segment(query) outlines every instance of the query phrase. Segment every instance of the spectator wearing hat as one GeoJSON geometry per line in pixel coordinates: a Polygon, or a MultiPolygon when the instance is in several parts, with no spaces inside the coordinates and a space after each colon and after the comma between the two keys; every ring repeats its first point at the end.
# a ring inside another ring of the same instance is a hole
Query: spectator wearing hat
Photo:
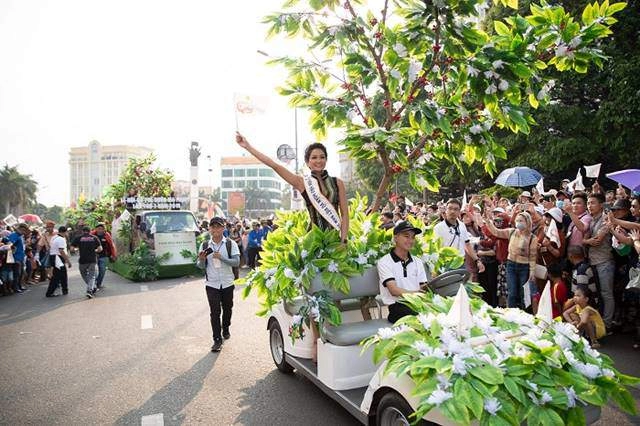
{"type": "Polygon", "coordinates": [[[110,233],[106,229],[104,223],[98,223],[92,233],[99,240],[103,250],[99,252],[97,265],[98,269],[98,274],[96,280],[96,288],[99,292],[103,287],[103,282],[106,272],[108,261],[115,261],[117,257],[117,251],[110,233]]]}
{"type": "Polygon", "coordinates": [[[572,192],[569,186],[569,184],[571,181],[571,180],[566,178],[561,180],[561,190],[566,193],[566,194],[571,195],[572,192]]]}
{"type": "Polygon", "coordinates": [[[29,232],[28,224],[23,223],[19,223],[16,228],[7,238],[9,243],[11,243],[15,249],[13,255],[14,259],[13,270],[13,278],[12,287],[15,293],[21,293],[27,289],[21,286],[26,257],[24,236],[29,232]]]}
{"type": "Polygon", "coordinates": [[[197,266],[205,270],[205,286],[210,312],[210,319],[212,331],[213,344],[211,348],[212,352],[219,352],[223,344],[223,338],[227,341],[230,337],[230,329],[232,314],[234,286],[234,277],[233,268],[240,265],[240,251],[235,241],[224,237],[225,219],[218,217],[213,217],[210,222],[209,227],[210,239],[204,243],[198,256],[197,266]]]}
{"type": "Polygon", "coordinates": [[[386,211],[388,212],[383,212],[380,217],[381,222],[380,227],[380,228],[385,230],[394,228],[394,221],[393,223],[394,215],[392,212],[386,211]]]}
{"type": "Polygon", "coordinates": [[[98,256],[103,250],[100,240],[95,236],[91,234],[91,228],[85,225],[82,229],[82,234],[71,242],[71,246],[78,249],[79,253],[79,259],[78,261],[80,273],[86,285],[86,297],[91,300],[97,291],[96,284],[96,279],[98,256]]]}
{"type": "Polygon", "coordinates": [[[553,207],[544,213],[543,218],[543,226],[539,227],[537,232],[538,252],[538,264],[543,265],[547,267],[552,264],[559,264],[564,256],[566,245],[566,240],[563,228],[563,213],[559,208],[553,207]],[[555,226],[557,230],[557,241],[550,237],[551,220],[555,221],[555,226]]]}
{"type": "Polygon", "coordinates": [[[51,277],[48,288],[46,293],[46,297],[53,297],[57,295],[55,292],[59,285],[61,286],[63,295],[68,295],[68,283],[67,268],[71,268],[71,262],[67,252],[67,228],[63,226],[58,227],[58,232],[51,240],[51,244],[49,253],[50,257],[50,264],[53,268],[51,277]]]}
{"type": "Polygon", "coordinates": [[[383,303],[387,305],[389,310],[388,320],[393,323],[406,315],[417,315],[406,305],[398,302],[398,298],[407,293],[415,293],[421,291],[421,286],[427,282],[426,272],[423,263],[418,259],[413,259],[410,252],[415,242],[415,236],[423,232],[418,228],[414,227],[408,221],[400,221],[395,226],[393,230],[394,247],[391,252],[378,260],[377,266],[380,282],[380,291],[383,303]]]}

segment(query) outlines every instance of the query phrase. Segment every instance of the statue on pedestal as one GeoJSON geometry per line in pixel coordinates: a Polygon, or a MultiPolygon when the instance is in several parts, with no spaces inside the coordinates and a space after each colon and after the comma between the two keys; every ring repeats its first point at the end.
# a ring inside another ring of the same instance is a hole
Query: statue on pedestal
{"type": "Polygon", "coordinates": [[[200,156],[201,150],[198,142],[191,142],[191,146],[189,152],[191,166],[197,166],[198,164],[198,157],[200,156]]]}

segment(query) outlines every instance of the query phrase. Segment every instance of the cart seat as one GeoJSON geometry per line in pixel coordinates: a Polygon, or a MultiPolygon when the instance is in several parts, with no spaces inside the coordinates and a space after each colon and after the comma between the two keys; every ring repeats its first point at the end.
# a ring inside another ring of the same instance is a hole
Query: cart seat
{"type": "Polygon", "coordinates": [[[357,322],[342,324],[338,326],[333,326],[329,324],[325,324],[322,330],[322,337],[328,342],[337,346],[346,346],[357,345],[363,340],[377,333],[380,328],[390,327],[392,324],[386,319],[375,319],[357,322]]]}

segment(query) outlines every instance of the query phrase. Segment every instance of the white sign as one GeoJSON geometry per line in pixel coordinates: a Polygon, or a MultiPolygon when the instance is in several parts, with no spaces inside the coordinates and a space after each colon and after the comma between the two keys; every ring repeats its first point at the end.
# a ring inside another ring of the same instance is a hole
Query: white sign
{"type": "Polygon", "coordinates": [[[174,233],[158,233],[154,234],[155,244],[155,252],[157,257],[161,257],[166,253],[170,253],[171,255],[168,260],[162,263],[164,265],[180,265],[192,263],[191,258],[185,258],[181,253],[182,251],[187,250],[193,253],[197,253],[195,234],[194,232],[178,232],[174,233]]]}
{"type": "Polygon", "coordinates": [[[11,214],[10,214],[3,219],[3,220],[6,225],[12,226],[18,223],[18,220],[11,214]]]}

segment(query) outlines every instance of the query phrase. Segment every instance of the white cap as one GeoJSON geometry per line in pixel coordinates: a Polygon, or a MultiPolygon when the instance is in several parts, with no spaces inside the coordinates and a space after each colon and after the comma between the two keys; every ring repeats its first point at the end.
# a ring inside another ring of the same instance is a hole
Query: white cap
{"type": "Polygon", "coordinates": [[[527,198],[532,198],[532,196],[530,192],[528,191],[523,191],[520,195],[520,196],[529,197],[527,198]]]}
{"type": "Polygon", "coordinates": [[[561,223],[563,218],[563,213],[560,208],[556,207],[554,207],[550,209],[544,214],[547,214],[551,216],[556,222],[561,223]]]}
{"type": "Polygon", "coordinates": [[[499,207],[495,207],[492,211],[492,212],[505,213],[505,210],[503,208],[499,207]]]}

